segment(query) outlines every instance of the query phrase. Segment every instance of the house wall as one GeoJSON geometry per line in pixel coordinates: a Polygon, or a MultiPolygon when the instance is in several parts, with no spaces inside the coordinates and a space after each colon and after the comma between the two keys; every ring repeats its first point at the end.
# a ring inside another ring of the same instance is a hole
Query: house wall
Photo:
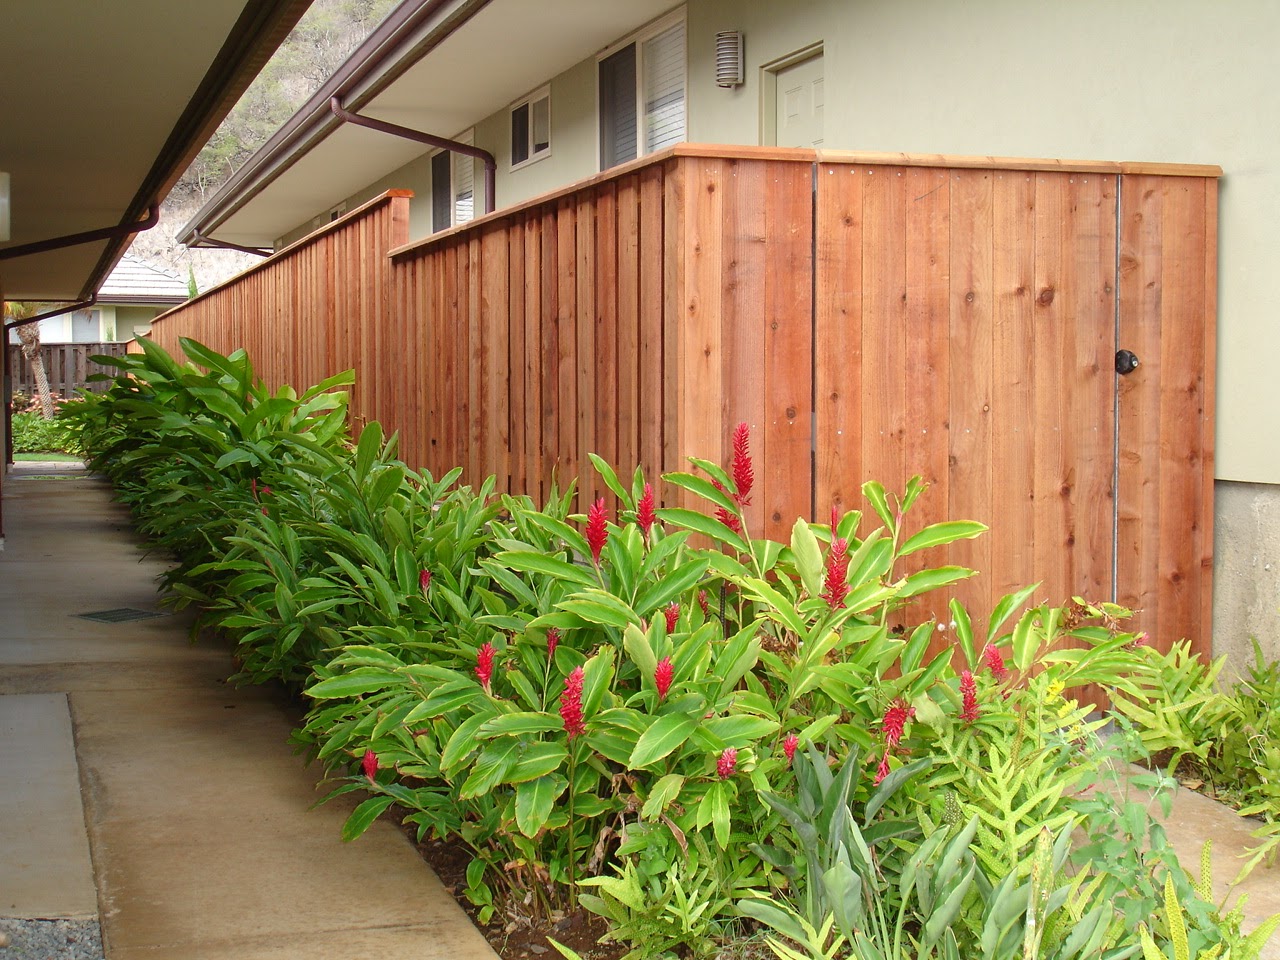
{"type": "Polygon", "coordinates": [[[115,307],[115,341],[125,341],[146,333],[152,320],[166,309],[162,307],[121,306],[115,307]]]}

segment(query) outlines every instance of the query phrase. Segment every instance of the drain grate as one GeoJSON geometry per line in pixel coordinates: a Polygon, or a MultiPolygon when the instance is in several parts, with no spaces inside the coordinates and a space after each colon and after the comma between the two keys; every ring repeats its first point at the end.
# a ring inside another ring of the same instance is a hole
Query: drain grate
{"type": "Polygon", "coordinates": [[[144,610],[133,608],[117,608],[74,615],[80,618],[103,623],[121,623],[145,620],[168,616],[168,613],[144,610]]]}

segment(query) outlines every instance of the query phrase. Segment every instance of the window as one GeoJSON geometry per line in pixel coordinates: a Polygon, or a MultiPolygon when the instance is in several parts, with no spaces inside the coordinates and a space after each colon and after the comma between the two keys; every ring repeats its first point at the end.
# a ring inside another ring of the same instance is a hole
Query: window
{"type": "Polygon", "coordinates": [[[540,159],[550,153],[550,97],[548,88],[543,88],[512,107],[510,113],[511,143],[511,165],[513,169],[524,164],[540,159]]]}
{"type": "MultiPolygon", "coordinates": [[[[455,225],[471,221],[475,215],[474,178],[474,159],[468,155],[455,152],[452,155],[453,177],[453,221],[455,225]]],[[[456,138],[469,144],[472,138],[468,135],[469,136],[456,138]]]]}
{"type": "Polygon", "coordinates": [[[674,21],[667,19],[639,37],[599,60],[599,122],[601,168],[605,169],[680,142],[685,138],[685,87],[686,81],[685,22],[682,16],[674,21]]]}
{"type": "MultiPolygon", "coordinates": [[[[474,159],[470,156],[452,151],[442,150],[432,156],[430,161],[432,210],[432,231],[436,232],[474,219],[475,214],[474,159]]],[[[453,138],[460,142],[473,143],[471,131],[453,138]]]]}

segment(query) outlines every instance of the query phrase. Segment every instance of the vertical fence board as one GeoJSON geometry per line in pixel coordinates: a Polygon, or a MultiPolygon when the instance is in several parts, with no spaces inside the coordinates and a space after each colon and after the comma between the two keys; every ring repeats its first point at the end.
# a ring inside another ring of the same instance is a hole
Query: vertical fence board
{"type": "Polygon", "coordinates": [[[824,165],[819,168],[816,214],[816,317],[815,346],[816,436],[817,446],[815,502],[819,521],[832,508],[842,513],[863,507],[860,487],[864,479],[861,412],[863,395],[863,292],[864,168],[854,165],[824,165]]]}

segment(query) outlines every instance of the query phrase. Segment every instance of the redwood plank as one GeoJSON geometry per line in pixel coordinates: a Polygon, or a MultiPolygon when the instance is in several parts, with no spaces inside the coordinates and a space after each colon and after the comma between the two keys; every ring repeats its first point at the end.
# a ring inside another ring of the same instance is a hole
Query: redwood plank
{"type": "MultiPolygon", "coordinates": [[[[594,352],[587,360],[594,371],[595,385],[594,418],[591,448],[584,447],[583,475],[591,477],[597,494],[605,496],[611,504],[615,499],[595,474],[595,470],[585,458],[586,452],[594,452],[616,470],[623,469],[618,452],[618,412],[620,405],[621,378],[619,374],[619,300],[621,295],[618,289],[619,253],[617,198],[613,181],[600,185],[594,194],[595,215],[593,297],[594,352]]],[[[616,503],[609,513],[616,515],[616,503]]]]}
{"type": "Polygon", "coordinates": [[[616,194],[616,295],[617,347],[615,364],[617,393],[615,468],[627,487],[631,475],[643,460],[640,444],[641,392],[642,388],[640,311],[641,307],[640,276],[640,237],[639,182],[636,176],[618,180],[616,194]]]}
{"type": "Polygon", "coordinates": [[[812,186],[812,166],[768,160],[765,166],[765,245],[771,252],[771,266],[765,278],[765,404],[763,442],[757,445],[756,470],[759,488],[755,498],[763,515],[762,534],[787,542],[797,517],[813,518],[812,429],[813,415],[812,186]]]}
{"type": "Polygon", "coordinates": [[[1158,178],[1125,176],[1122,188],[1120,275],[1120,346],[1133,351],[1143,362],[1133,373],[1119,378],[1120,418],[1119,431],[1118,578],[1118,600],[1135,611],[1134,625],[1147,630],[1165,648],[1157,616],[1158,589],[1152,571],[1158,571],[1160,527],[1160,406],[1163,387],[1161,284],[1164,234],[1163,195],[1158,178]]]}
{"type": "Polygon", "coordinates": [[[670,427],[664,411],[665,363],[664,339],[666,294],[664,284],[667,280],[666,229],[664,225],[665,199],[664,166],[653,166],[642,171],[639,182],[640,230],[638,241],[639,273],[639,396],[638,401],[640,462],[648,479],[660,494],[659,474],[663,471],[666,432],[670,427]]]}
{"type": "Polygon", "coordinates": [[[851,165],[819,165],[816,189],[816,326],[815,335],[816,455],[815,502],[818,521],[825,519],[828,510],[848,511],[862,508],[862,430],[861,417],[863,376],[862,315],[864,228],[863,200],[864,168],[851,165]]]}
{"type": "Polygon", "coordinates": [[[992,280],[994,291],[992,363],[991,475],[999,480],[999,520],[991,532],[991,595],[998,598],[1036,581],[1033,550],[1036,536],[1035,509],[1035,461],[1037,440],[1033,412],[1036,370],[1032,362],[1035,339],[1035,176],[1020,172],[996,172],[993,184],[992,280]]]}
{"type": "MultiPolygon", "coordinates": [[[[900,171],[893,168],[866,168],[863,184],[865,217],[862,272],[865,282],[863,293],[863,376],[862,439],[864,480],[877,480],[891,493],[900,493],[908,476],[905,460],[907,417],[904,364],[906,353],[906,300],[905,225],[906,185],[900,171]]],[[[864,520],[867,531],[879,525],[880,521],[871,513],[864,520]]]]}
{"type": "MultiPolygon", "coordinates": [[[[993,473],[992,414],[995,369],[993,364],[995,311],[994,262],[994,175],[990,170],[951,171],[949,331],[950,368],[949,387],[949,472],[946,509],[947,520],[974,519],[999,532],[1001,524],[996,515],[996,477],[993,473]]],[[[993,606],[992,533],[975,539],[957,542],[948,552],[949,561],[977,570],[978,576],[955,586],[954,594],[975,616],[993,606]]]]}
{"type": "Polygon", "coordinates": [[[720,294],[724,312],[724,411],[722,428],[727,436],[741,422],[747,423],[751,431],[752,448],[759,488],[746,512],[749,533],[757,534],[764,529],[762,524],[767,498],[760,493],[766,480],[764,471],[767,455],[768,413],[766,403],[767,329],[771,321],[766,295],[771,248],[766,217],[766,196],[774,185],[774,175],[760,161],[733,161],[726,167],[724,210],[725,230],[720,294]]]}

